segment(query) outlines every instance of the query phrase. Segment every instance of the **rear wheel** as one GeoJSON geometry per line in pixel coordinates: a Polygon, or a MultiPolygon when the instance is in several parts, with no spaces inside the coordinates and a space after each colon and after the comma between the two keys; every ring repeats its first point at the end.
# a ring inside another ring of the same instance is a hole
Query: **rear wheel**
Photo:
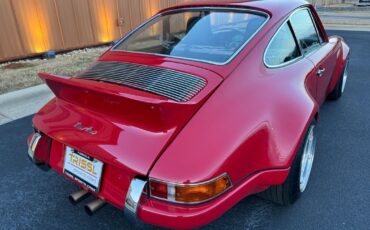
{"type": "Polygon", "coordinates": [[[329,94],[328,99],[331,100],[338,100],[342,95],[345,89],[348,77],[348,66],[349,62],[347,61],[344,69],[340,78],[339,78],[337,83],[333,91],[329,94]]]}
{"type": "Polygon", "coordinates": [[[271,187],[267,190],[261,193],[262,197],[269,200],[282,205],[286,205],[294,203],[306,189],[310,176],[313,164],[314,157],[315,153],[316,142],[315,129],[315,123],[312,122],[308,130],[304,140],[299,149],[294,160],[288,177],[286,181],[281,185],[271,187]]]}

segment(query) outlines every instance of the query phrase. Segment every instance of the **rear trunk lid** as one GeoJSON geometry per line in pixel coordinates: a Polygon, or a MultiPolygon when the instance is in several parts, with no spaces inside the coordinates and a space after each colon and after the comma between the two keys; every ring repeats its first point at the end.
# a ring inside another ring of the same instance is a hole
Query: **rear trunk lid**
{"type": "Polygon", "coordinates": [[[222,81],[221,77],[211,71],[201,68],[178,63],[174,64],[162,62],[160,67],[156,67],[109,61],[100,61],[89,69],[76,77],[68,77],[45,74],[39,74],[57,97],[37,113],[33,120],[35,127],[55,140],[102,161],[135,174],[147,175],[152,166],[160,155],[175,136],[186,124],[222,81]],[[192,78],[193,83],[189,83],[188,78],[192,78]],[[183,87],[187,82],[191,86],[183,87]],[[168,70],[167,66],[176,67],[168,70]],[[197,85],[193,82],[203,83],[197,85]]]}

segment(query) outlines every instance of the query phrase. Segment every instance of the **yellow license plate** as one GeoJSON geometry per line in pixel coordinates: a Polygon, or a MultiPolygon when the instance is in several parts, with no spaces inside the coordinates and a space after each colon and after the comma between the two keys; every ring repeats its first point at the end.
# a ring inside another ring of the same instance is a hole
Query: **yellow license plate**
{"type": "Polygon", "coordinates": [[[74,179],[93,191],[98,192],[100,187],[101,179],[103,168],[104,163],[87,155],[79,152],[69,147],[66,147],[65,157],[63,170],[66,175],[74,179]]]}

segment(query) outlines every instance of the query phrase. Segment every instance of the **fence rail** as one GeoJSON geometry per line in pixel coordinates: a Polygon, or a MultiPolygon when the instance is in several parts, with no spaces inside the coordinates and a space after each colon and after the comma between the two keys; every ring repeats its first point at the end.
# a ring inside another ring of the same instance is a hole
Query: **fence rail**
{"type": "Polygon", "coordinates": [[[358,2],[362,0],[307,0],[311,3],[324,6],[335,4],[350,3],[360,3],[358,2]]]}

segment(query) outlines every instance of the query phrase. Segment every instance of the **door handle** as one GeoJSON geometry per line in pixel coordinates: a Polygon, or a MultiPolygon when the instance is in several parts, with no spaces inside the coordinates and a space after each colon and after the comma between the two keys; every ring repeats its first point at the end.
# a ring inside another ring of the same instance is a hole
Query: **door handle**
{"type": "Polygon", "coordinates": [[[324,74],[326,70],[325,68],[319,68],[317,72],[317,76],[320,77],[322,77],[324,74]]]}

